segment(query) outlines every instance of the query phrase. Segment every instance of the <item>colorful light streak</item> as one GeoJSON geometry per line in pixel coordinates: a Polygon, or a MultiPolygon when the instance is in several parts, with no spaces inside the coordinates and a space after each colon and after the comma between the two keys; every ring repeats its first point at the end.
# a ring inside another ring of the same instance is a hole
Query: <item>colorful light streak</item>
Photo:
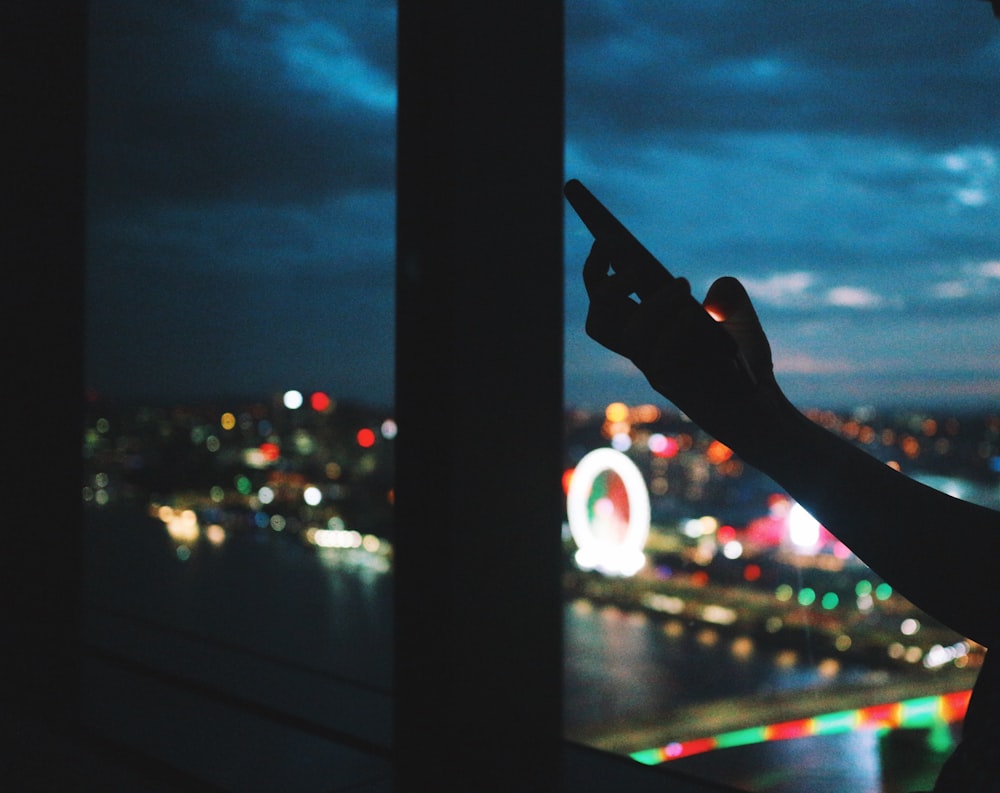
{"type": "Polygon", "coordinates": [[[633,752],[630,758],[647,765],[653,765],[714,750],[768,742],[816,736],[833,735],[865,730],[883,731],[902,728],[935,728],[958,721],[964,717],[972,690],[962,690],[942,695],[922,697],[819,715],[811,718],[783,722],[722,733],[716,736],[669,743],[665,746],[633,752]]]}

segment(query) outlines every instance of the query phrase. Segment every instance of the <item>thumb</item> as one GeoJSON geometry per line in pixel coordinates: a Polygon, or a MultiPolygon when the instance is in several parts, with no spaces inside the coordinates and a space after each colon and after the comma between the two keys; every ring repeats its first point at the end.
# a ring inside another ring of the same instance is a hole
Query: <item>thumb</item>
{"type": "Polygon", "coordinates": [[[724,326],[736,342],[753,371],[759,375],[772,370],[771,349],[751,300],[743,285],[736,278],[727,276],[715,281],[710,288],[703,303],[705,310],[724,326]]]}
{"type": "Polygon", "coordinates": [[[736,278],[729,276],[718,278],[711,286],[704,301],[704,308],[719,321],[754,322],[760,325],[748,294],[743,286],[736,278]]]}

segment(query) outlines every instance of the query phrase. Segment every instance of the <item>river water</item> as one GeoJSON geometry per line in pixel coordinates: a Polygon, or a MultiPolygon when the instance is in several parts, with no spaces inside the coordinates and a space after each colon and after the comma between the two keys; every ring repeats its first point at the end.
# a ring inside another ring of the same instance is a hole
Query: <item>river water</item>
{"type": "MultiPolygon", "coordinates": [[[[171,541],[160,522],[143,515],[115,509],[92,513],[87,526],[86,602],[216,641],[311,667],[376,688],[391,689],[391,572],[376,554],[310,548],[268,530],[215,545],[202,540],[188,548],[171,541]]],[[[860,668],[820,669],[805,646],[799,653],[751,650],[705,630],[671,630],[661,621],[636,613],[574,599],[565,606],[565,720],[568,734],[577,736],[595,728],[655,721],[675,707],[721,698],[816,688],[878,673],[860,668]]],[[[879,736],[868,731],[843,735],[778,742],[712,752],[672,762],[677,768],[746,790],[764,793],[898,793],[929,788],[944,757],[929,750],[919,735],[879,736]]]]}

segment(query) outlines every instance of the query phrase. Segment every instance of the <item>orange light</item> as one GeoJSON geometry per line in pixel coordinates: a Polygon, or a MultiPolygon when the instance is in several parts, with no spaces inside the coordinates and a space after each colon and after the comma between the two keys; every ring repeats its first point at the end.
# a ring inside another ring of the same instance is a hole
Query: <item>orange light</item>
{"type": "Polygon", "coordinates": [[[706,456],[709,462],[717,465],[727,461],[733,456],[733,451],[727,446],[716,440],[711,443],[706,451],[706,456]]]}
{"type": "Polygon", "coordinates": [[[920,453],[920,446],[918,441],[913,436],[905,436],[900,445],[904,453],[908,457],[912,459],[918,457],[920,453]]]}
{"type": "Polygon", "coordinates": [[[623,402],[616,402],[608,405],[606,409],[605,414],[607,421],[611,423],[617,423],[627,421],[629,417],[629,409],[623,402]]]}
{"type": "Polygon", "coordinates": [[[645,404],[637,407],[632,411],[634,419],[637,423],[643,423],[647,424],[657,422],[661,416],[661,412],[659,408],[651,404],[645,404]]]}
{"type": "Polygon", "coordinates": [[[570,468],[565,470],[562,476],[561,481],[562,486],[564,493],[568,495],[570,483],[574,474],[575,470],[574,468],[570,468]]]}

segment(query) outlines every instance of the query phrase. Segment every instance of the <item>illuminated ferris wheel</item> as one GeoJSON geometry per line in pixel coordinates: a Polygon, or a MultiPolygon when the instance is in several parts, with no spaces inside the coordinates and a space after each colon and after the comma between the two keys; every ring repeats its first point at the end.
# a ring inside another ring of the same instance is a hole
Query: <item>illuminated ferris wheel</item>
{"type": "Polygon", "coordinates": [[[627,456],[610,448],[601,448],[590,452],[581,459],[573,472],[567,492],[567,515],[571,533],[578,548],[574,560],[583,569],[596,570],[609,575],[634,575],[646,564],[643,551],[650,529],[650,506],[649,495],[641,472],[627,456]]]}

